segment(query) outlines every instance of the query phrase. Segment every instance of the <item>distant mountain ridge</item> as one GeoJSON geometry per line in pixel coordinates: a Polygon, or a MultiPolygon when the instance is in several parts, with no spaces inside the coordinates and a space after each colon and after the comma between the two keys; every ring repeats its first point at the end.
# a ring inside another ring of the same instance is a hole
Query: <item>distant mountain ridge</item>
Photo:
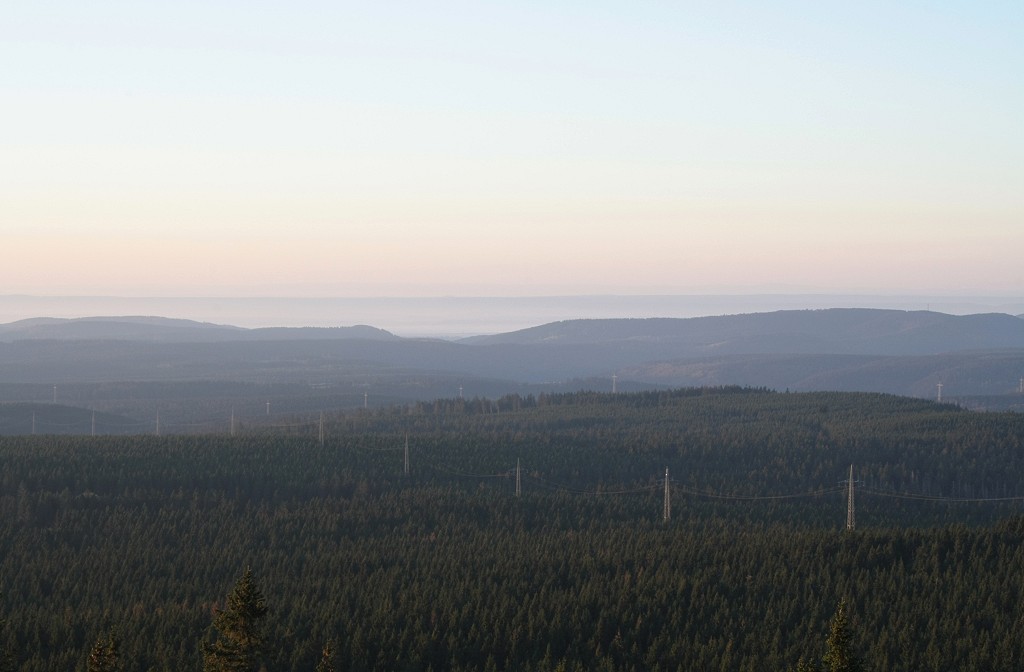
{"type": "MultiPolygon", "coordinates": [[[[440,389],[495,396],[526,389],[565,388],[572,381],[610,391],[613,374],[620,390],[659,387],[742,385],[775,389],[883,392],[930,398],[942,382],[947,395],[1015,395],[1024,383],[1024,318],[996,313],[957,316],[934,312],[873,309],[785,310],[781,311],[697,318],[588,319],[554,322],[518,331],[453,341],[399,337],[381,329],[365,326],[326,328],[247,328],[151,317],[107,317],[64,320],[41,318],[0,325],[0,383],[11,385],[102,384],[118,381],[244,381],[265,386],[286,382],[347,391],[360,401],[369,390],[392,401],[419,399],[440,389]]],[[[8,399],[28,398],[13,390],[8,399]]]]}
{"type": "MultiPolygon", "coordinates": [[[[1024,319],[1006,314],[951,315],[937,312],[876,309],[827,309],[823,310],[796,310],[691,318],[579,319],[553,322],[511,332],[462,339],[456,342],[466,346],[493,346],[510,345],[536,347],[617,345],[636,350],[647,350],[659,356],[694,357],[755,354],[914,355],[926,355],[968,350],[1024,348],[1024,319]]],[[[347,339],[413,341],[372,326],[242,328],[234,326],[150,316],[105,316],[82,318],[34,318],[0,325],[0,342],[40,339],[57,340],[116,340],[166,342],[278,341],[347,339]]]]}
{"type": "Polygon", "coordinates": [[[0,341],[10,342],[20,340],[44,339],[49,340],[117,340],[163,342],[214,342],[229,341],[315,339],[345,339],[352,338],[390,340],[399,338],[385,330],[363,325],[343,327],[263,328],[248,329],[234,326],[152,316],[100,316],[83,318],[33,318],[0,325],[0,341]]]}
{"type": "Polygon", "coordinates": [[[783,311],[711,317],[590,320],[576,320],[557,322],[499,335],[468,338],[461,341],[469,344],[566,345],[589,345],[605,343],[647,343],[656,346],[670,346],[678,355],[695,356],[738,354],[877,354],[891,355],[934,354],[951,351],[1024,347],[1024,319],[999,313],[957,316],[925,311],[908,311],[869,309],[827,309],[783,311]]]}

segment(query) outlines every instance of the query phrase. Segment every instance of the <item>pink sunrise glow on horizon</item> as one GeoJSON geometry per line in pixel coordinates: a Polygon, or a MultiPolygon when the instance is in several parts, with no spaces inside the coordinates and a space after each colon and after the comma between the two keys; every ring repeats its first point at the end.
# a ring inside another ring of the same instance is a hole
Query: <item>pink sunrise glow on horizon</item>
{"type": "Polygon", "coordinates": [[[59,3],[46,9],[27,3],[12,8],[0,31],[0,58],[20,66],[0,72],[0,99],[6,119],[0,162],[0,290],[3,294],[157,296],[496,296],[586,294],[681,294],[720,291],[1004,295],[1024,287],[1019,251],[1024,248],[1024,137],[1018,129],[1024,114],[1024,8],[1004,3],[903,7],[877,1],[833,8],[803,1],[741,6],[532,3],[504,7],[398,4],[354,8],[319,1],[282,9],[233,3],[59,3]]]}

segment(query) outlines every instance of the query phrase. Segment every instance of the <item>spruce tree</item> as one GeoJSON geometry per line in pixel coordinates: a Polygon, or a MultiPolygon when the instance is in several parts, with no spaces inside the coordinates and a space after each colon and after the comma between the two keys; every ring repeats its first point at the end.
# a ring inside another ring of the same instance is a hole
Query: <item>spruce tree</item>
{"type": "Polygon", "coordinates": [[[826,672],[861,672],[861,664],[853,649],[849,628],[845,597],[839,603],[835,614],[830,625],[830,631],[826,641],[827,648],[823,660],[826,672]]]}
{"type": "Polygon", "coordinates": [[[14,645],[8,645],[8,641],[14,641],[8,632],[6,619],[0,619],[0,672],[13,672],[16,668],[16,660],[14,645]]]}
{"type": "Polygon", "coordinates": [[[851,641],[845,597],[838,603],[836,612],[830,622],[830,630],[826,640],[826,652],[822,659],[823,666],[820,667],[812,661],[805,661],[802,657],[798,662],[793,672],[862,672],[861,662],[854,652],[851,641]]]}
{"type": "Polygon", "coordinates": [[[820,672],[820,668],[812,662],[805,661],[803,658],[799,659],[794,672],[820,672]]]}
{"type": "Polygon", "coordinates": [[[119,654],[120,641],[112,628],[107,634],[99,636],[90,651],[87,661],[87,672],[120,672],[121,668],[119,654]]]}
{"type": "Polygon", "coordinates": [[[315,672],[335,672],[334,662],[334,642],[329,640],[324,646],[322,652],[322,656],[320,661],[315,669],[315,672]]]}
{"type": "Polygon", "coordinates": [[[226,609],[216,611],[213,624],[217,632],[212,641],[203,643],[204,672],[252,672],[257,669],[264,651],[265,639],[263,629],[264,620],[268,612],[264,596],[254,580],[252,570],[248,566],[228,597],[226,609]]]}

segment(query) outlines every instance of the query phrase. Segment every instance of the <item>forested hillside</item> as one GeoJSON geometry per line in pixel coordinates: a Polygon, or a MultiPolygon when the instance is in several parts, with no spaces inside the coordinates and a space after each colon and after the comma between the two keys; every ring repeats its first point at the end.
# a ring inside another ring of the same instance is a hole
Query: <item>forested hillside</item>
{"type": "Polygon", "coordinates": [[[328,641],[333,643],[332,665],[339,670],[782,670],[823,655],[828,624],[841,598],[848,601],[853,645],[870,670],[1015,670],[1024,665],[1024,622],[1016,616],[1024,579],[1024,417],[1016,414],[977,414],[947,405],[875,394],[791,394],[728,387],[619,395],[586,393],[485,399],[450,399],[325,416],[323,424],[298,415],[290,425],[212,436],[0,437],[0,616],[6,620],[0,644],[15,653],[18,670],[84,670],[91,647],[113,629],[120,641],[118,656],[125,670],[201,670],[203,643],[214,640],[214,617],[243,571],[250,567],[268,606],[264,663],[268,670],[314,670],[328,641]],[[856,478],[855,530],[846,531],[849,465],[856,478]],[[665,469],[669,470],[669,518],[665,519],[665,469]]]}
{"type": "Polygon", "coordinates": [[[950,315],[936,312],[846,308],[819,310],[782,310],[773,312],[700,317],[680,319],[669,318],[574,320],[555,322],[504,334],[468,338],[464,342],[487,344],[541,344],[584,345],[625,343],[672,346],[660,352],[671,352],[677,357],[758,353],[763,354],[924,355],[963,350],[1019,348],[1024,346],[1024,322],[1014,316],[1003,314],[950,315]]]}
{"type": "MultiPolygon", "coordinates": [[[[594,389],[620,391],[679,387],[736,385],[798,391],[871,391],[935,399],[941,382],[946,400],[960,400],[980,409],[1024,409],[1024,320],[1007,314],[949,315],[927,311],[837,309],[795,311],[682,319],[574,320],[547,324],[520,331],[453,341],[399,337],[374,327],[246,329],[159,318],[92,318],[76,320],[28,320],[0,326],[0,402],[33,403],[52,401],[127,417],[151,427],[157,412],[187,433],[226,423],[232,409],[250,417],[270,399],[293,412],[362,407],[368,394],[370,406],[382,406],[454,395],[461,386],[470,395],[486,396],[594,389]],[[213,388],[226,392],[215,398],[213,388]]],[[[32,418],[23,416],[15,425],[29,426],[32,418]]],[[[0,433],[15,433],[0,423],[0,433]]]]}

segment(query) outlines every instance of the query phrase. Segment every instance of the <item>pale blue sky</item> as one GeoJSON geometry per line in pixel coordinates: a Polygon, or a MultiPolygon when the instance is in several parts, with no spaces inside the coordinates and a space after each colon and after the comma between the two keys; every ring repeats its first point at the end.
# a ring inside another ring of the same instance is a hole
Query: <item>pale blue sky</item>
{"type": "Polygon", "coordinates": [[[1024,4],[1005,2],[830,3],[550,2],[503,3],[33,2],[7,6],[0,27],[0,228],[4,241],[0,293],[157,295],[678,293],[740,290],[1021,293],[1024,282],[1024,4]]]}

